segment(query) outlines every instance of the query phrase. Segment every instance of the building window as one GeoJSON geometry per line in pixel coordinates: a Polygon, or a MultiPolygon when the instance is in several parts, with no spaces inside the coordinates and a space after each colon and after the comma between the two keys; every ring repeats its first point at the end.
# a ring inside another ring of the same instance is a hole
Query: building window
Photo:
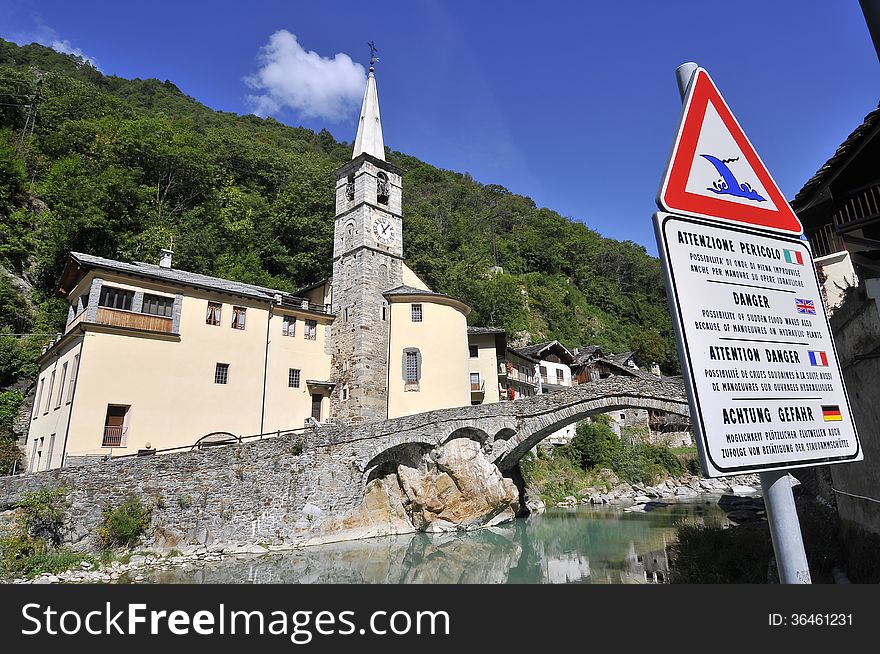
{"type": "Polygon", "coordinates": [[[292,316],[283,316],[282,335],[291,337],[295,336],[296,318],[292,316]]]}
{"type": "Polygon", "coordinates": [[[223,363],[216,363],[215,371],[214,384],[228,384],[228,378],[229,364],[223,363]]]}
{"type": "Polygon", "coordinates": [[[381,320],[386,322],[387,318],[387,304],[383,302],[381,309],[381,320]]]}
{"type": "Polygon", "coordinates": [[[62,401],[66,379],[68,364],[69,363],[65,362],[62,367],[62,371],[61,380],[60,380],[55,408],[56,409],[60,408],[62,401]]]}
{"type": "Polygon", "coordinates": [[[556,373],[557,384],[561,385],[564,384],[564,373],[562,369],[558,369],[557,368],[556,373]]]}
{"type": "Polygon", "coordinates": [[[221,323],[221,315],[222,303],[208,302],[207,306],[206,321],[206,325],[219,326],[221,323]]]}
{"type": "Polygon", "coordinates": [[[145,294],[143,300],[142,313],[147,314],[166,317],[171,317],[173,308],[174,298],[145,294]]]}
{"type": "Polygon", "coordinates": [[[377,201],[382,204],[388,204],[389,200],[389,184],[387,175],[383,172],[379,172],[377,175],[377,201]]]}
{"type": "Polygon", "coordinates": [[[49,445],[46,460],[46,464],[45,469],[48,470],[52,467],[52,460],[54,449],[56,437],[56,433],[52,433],[50,437],[49,445]]]}
{"type": "Polygon", "coordinates": [[[418,351],[407,351],[405,354],[405,382],[419,382],[418,367],[418,351]]]}
{"type": "Polygon", "coordinates": [[[39,388],[36,399],[34,404],[33,413],[33,419],[37,419],[39,412],[39,408],[41,401],[42,396],[45,382],[45,377],[40,380],[39,388]]]}
{"type": "Polygon", "coordinates": [[[246,308],[242,307],[233,306],[232,314],[232,321],[231,326],[235,329],[244,330],[246,322],[246,308]]]}
{"type": "Polygon", "coordinates": [[[470,383],[472,391],[478,391],[481,389],[480,376],[479,372],[470,372],[470,383]]]}
{"type": "Polygon", "coordinates": [[[105,421],[102,443],[102,447],[121,447],[125,445],[127,427],[125,426],[126,418],[129,406],[112,405],[108,405],[105,421]]]}
{"type": "Polygon", "coordinates": [[[51,399],[55,382],[56,372],[53,370],[51,374],[49,386],[44,409],[44,414],[48,413],[51,402],[51,399]]]}
{"type": "Polygon", "coordinates": [[[344,385],[342,388],[341,397],[342,401],[347,401],[349,396],[349,390],[348,385],[344,385]]]}
{"type": "Polygon", "coordinates": [[[412,304],[411,307],[411,322],[423,322],[423,309],[422,304],[412,304]]]}
{"type": "Polygon", "coordinates": [[[403,351],[402,364],[402,374],[404,382],[404,391],[420,391],[420,385],[422,358],[420,351],[416,348],[407,348],[403,351]]]}
{"type": "Polygon", "coordinates": [[[66,403],[70,403],[72,400],[75,387],[79,364],[80,359],[80,355],[78,354],[74,356],[70,380],[67,392],[67,396],[66,403]]]}
{"type": "Polygon", "coordinates": [[[317,320],[310,320],[306,319],[305,322],[305,332],[304,336],[306,340],[316,340],[317,330],[317,320]]]}
{"type": "Polygon", "coordinates": [[[134,292],[120,289],[108,286],[102,286],[99,301],[99,306],[130,311],[132,307],[134,292]]]}
{"type": "Polygon", "coordinates": [[[479,355],[478,350],[478,346],[474,344],[469,344],[469,357],[472,358],[478,358],[479,355]]]}
{"type": "Polygon", "coordinates": [[[300,388],[300,369],[289,369],[288,383],[289,387],[294,388],[300,388]]]}
{"type": "Polygon", "coordinates": [[[547,383],[548,381],[548,372],[547,367],[542,365],[541,367],[540,365],[540,375],[543,382],[547,383]]]}
{"type": "Polygon", "coordinates": [[[346,307],[344,309],[344,320],[343,320],[346,324],[349,320],[349,309],[350,308],[346,307]]]}
{"type": "Polygon", "coordinates": [[[348,201],[353,201],[355,196],[355,176],[352,174],[348,175],[346,183],[346,196],[348,201]]]}

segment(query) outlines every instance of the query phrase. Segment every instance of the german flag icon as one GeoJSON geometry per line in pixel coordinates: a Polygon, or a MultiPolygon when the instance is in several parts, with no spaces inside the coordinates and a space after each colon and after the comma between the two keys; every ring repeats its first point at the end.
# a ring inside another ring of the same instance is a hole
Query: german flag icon
{"type": "Polygon", "coordinates": [[[842,416],[838,405],[821,405],[824,421],[842,421],[842,416]]]}

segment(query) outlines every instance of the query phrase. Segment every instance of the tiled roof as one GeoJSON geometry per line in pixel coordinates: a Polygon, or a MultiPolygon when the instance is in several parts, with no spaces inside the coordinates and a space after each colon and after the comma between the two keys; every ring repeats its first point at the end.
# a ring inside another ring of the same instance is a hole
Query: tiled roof
{"type": "Polygon", "coordinates": [[[77,252],[70,252],[71,258],[81,265],[149,278],[172,283],[209,289],[259,299],[272,300],[274,296],[279,294],[285,297],[291,297],[290,293],[283,291],[199,274],[172,268],[164,268],[157,265],[140,262],[127,263],[77,252]]]}
{"type": "Polygon", "coordinates": [[[832,174],[839,166],[843,165],[850,154],[855,152],[865,138],[873,132],[880,122],[880,105],[866,116],[862,124],[857,127],[843,142],[832,156],[804,185],[791,202],[791,204],[796,211],[804,207],[811,196],[832,174]]]}

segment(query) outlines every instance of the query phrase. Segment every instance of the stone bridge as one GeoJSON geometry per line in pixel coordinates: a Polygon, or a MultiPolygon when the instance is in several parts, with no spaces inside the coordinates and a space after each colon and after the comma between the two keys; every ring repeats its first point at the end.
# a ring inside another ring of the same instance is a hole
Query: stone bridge
{"type": "MultiPolygon", "coordinates": [[[[537,443],[560,428],[596,414],[626,408],[643,408],[688,415],[688,407],[681,382],[614,377],[563,391],[510,402],[447,409],[357,426],[320,427],[310,431],[214,448],[161,455],[126,457],[89,465],[0,478],[0,512],[13,506],[25,493],[45,488],[63,488],[67,490],[68,541],[80,549],[96,549],[95,535],[105,506],[118,506],[132,493],[152,508],[152,529],[146,544],[159,548],[262,546],[290,547],[421,530],[436,531],[491,525],[513,516],[520,499],[511,479],[521,458],[537,443]]],[[[12,519],[12,510],[0,514],[0,523],[12,519]]]]}
{"type": "Polygon", "coordinates": [[[549,435],[566,426],[594,415],[625,408],[651,409],[688,416],[689,410],[682,382],[678,380],[663,380],[651,381],[635,377],[611,377],[604,380],[572,387],[568,390],[505,402],[439,410],[356,427],[322,428],[307,440],[308,447],[345,443],[356,444],[356,463],[359,469],[368,474],[394,456],[394,452],[417,449],[430,450],[455,438],[463,437],[479,441],[501,471],[508,473],[529,450],[549,435]]]}

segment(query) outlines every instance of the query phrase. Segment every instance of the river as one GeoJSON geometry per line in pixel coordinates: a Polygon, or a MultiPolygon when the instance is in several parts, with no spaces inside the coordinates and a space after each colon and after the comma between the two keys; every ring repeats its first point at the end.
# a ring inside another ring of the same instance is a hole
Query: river
{"type": "Polygon", "coordinates": [[[345,542],[250,557],[227,557],[217,562],[202,562],[168,570],[144,574],[146,583],[560,583],[596,583],[629,584],[668,583],[668,550],[674,540],[679,523],[726,524],[726,514],[717,505],[718,495],[703,495],[643,512],[627,512],[617,506],[556,508],[494,528],[453,534],[412,534],[345,542]]]}

